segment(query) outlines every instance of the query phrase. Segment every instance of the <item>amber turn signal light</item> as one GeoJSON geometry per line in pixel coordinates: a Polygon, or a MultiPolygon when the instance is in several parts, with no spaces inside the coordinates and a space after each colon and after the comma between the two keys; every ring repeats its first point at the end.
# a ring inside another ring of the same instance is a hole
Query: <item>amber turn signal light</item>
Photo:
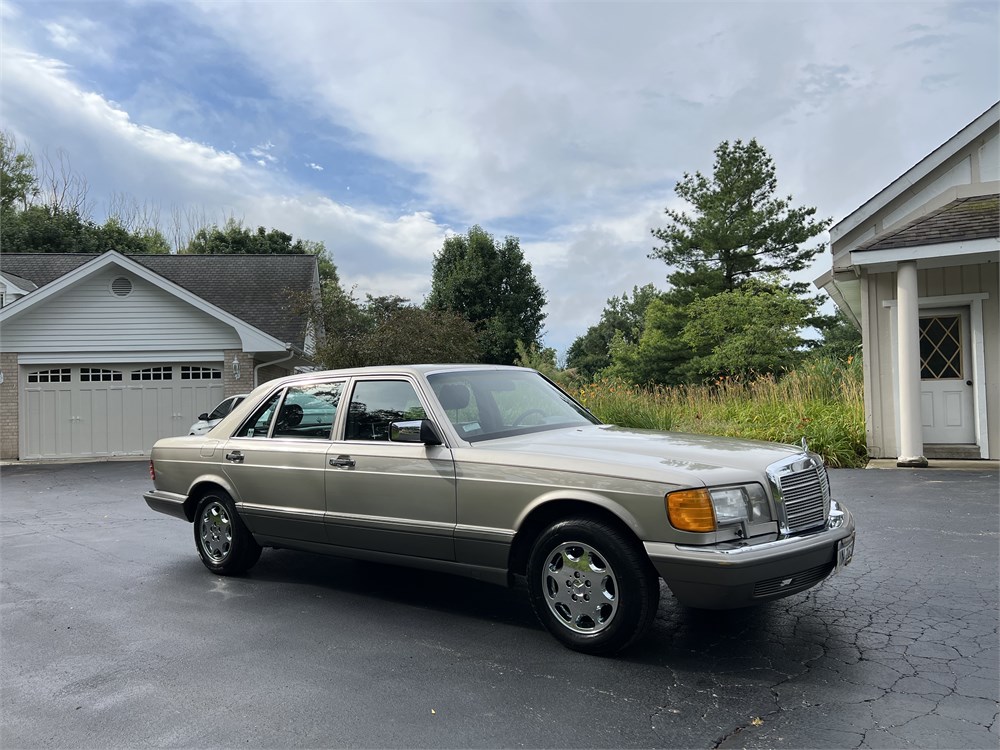
{"type": "Polygon", "coordinates": [[[680,530],[695,532],[711,532],[717,530],[716,521],[710,494],[707,489],[694,489],[672,492],[666,495],[666,502],[668,515],[671,525],[680,530]]]}

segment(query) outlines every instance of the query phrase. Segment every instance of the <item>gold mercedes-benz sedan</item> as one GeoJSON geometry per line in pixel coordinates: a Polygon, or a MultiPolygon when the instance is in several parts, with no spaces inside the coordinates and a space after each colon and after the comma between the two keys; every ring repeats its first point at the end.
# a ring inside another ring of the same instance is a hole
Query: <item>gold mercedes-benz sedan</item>
{"type": "Polygon", "coordinates": [[[856,527],[849,511],[832,499],[827,473],[820,458],[803,447],[684,434],[623,429],[601,423],[563,391],[532,369],[493,366],[419,365],[305,373],[264,383],[205,435],[161,439],[152,450],[150,469],[155,488],[143,496],[150,508],[193,523],[196,547],[206,568],[219,575],[240,575],[257,563],[263,547],[296,549],[455,573],[503,585],[525,586],[535,612],[546,628],[567,647],[590,653],[615,653],[639,639],[649,627],[657,610],[661,577],[681,604],[698,608],[725,609],[758,604],[807,590],[852,560],[856,527]]]}

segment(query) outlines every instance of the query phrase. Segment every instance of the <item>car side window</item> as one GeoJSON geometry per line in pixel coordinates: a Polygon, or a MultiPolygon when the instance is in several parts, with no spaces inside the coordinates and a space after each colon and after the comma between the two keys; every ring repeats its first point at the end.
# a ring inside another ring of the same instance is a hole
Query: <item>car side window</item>
{"type": "Polygon", "coordinates": [[[224,400],[210,413],[208,420],[223,419],[233,408],[236,402],[235,397],[224,400]]]}
{"type": "Polygon", "coordinates": [[[343,382],[336,382],[289,387],[276,417],[272,438],[287,439],[318,439],[329,440],[343,388],[343,382]]]}
{"type": "Polygon", "coordinates": [[[388,441],[390,422],[426,419],[426,413],[411,383],[401,380],[373,380],[359,382],[355,385],[346,421],[345,440],[365,440],[388,441]]]}
{"type": "Polygon", "coordinates": [[[282,391],[278,391],[264,402],[233,436],[235,437],[264,438],[268,436],[271,420],[282,395],[282,391]]]}

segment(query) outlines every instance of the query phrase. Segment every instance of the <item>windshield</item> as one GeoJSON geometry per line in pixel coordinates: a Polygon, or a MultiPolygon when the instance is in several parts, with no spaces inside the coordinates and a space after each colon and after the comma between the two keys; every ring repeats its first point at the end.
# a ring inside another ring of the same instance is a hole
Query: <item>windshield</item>
{"type": "Polygon", "coordinates": [[[471,442],[551,429],[596,424],[600,422],[571,398],[537,373],[529,371],[501,370],[484,370],[432,374],[428,376],[428,381],[458,434],[471,442]]]}

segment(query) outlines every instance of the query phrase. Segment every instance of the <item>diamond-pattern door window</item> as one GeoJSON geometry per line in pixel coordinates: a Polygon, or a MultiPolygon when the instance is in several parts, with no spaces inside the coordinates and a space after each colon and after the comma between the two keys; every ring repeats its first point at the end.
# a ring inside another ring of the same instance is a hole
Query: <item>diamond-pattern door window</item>
{"type": "Polygon", "coordinates": [[[962,362],[961,317],[957,315],[940,316],[921,318],[919,322],[920,338],[921,380],[957,379],[962,378],[962,362]]]}

